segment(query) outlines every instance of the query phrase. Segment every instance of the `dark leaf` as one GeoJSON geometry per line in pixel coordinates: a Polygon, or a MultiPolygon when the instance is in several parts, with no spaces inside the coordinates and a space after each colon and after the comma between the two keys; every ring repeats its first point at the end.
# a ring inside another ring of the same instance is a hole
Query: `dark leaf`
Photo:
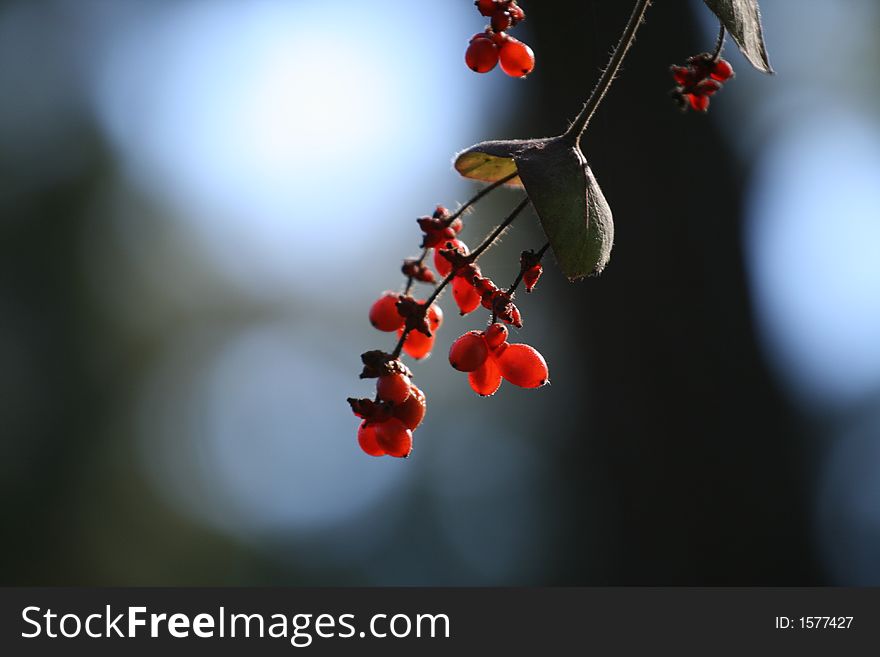
{"type": "Polygon", "coordinates": [[[770,66],[764,41],[759,5],[757,0],[704,0],[705,4],[712,10],[724,26],[738,46],[745,57],[755,68],[764,73],[772,74],[774,70],[770,66]]]}
{"type": "Polygon", "coordinates": [[[558,137],[538,140],[485,142],[465,150],[456,157],[455,167],[463,176],[491,182],[515,171],[520,175],[510,183],[523,185],[540,220],[560,268],[570,281],[601,272],[609,260],[613,239],[613,223],[611,211],[579,147],[568,139],[558,137]]]}

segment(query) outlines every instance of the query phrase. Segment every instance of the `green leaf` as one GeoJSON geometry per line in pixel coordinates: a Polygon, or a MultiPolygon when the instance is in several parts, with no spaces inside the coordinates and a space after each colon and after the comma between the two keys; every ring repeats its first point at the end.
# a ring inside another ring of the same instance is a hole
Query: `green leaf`
{"type": "MultiPolygon", "coordinates": [[[[517,140],[507,141],[487,141],[465,150],[457,154],[454,159],[454,165],[456,169],[462,176],[484,182],[493,183],[513,173],[517,169],[513,157],[513,153],[527,146],[529,142],[517,140]]],[[[508,185],[522,187],[522,183],[519,178],[513,178],[508,185]]]]}
{"type": "Polygon", "coordinates": [[[772,74],[764,41],[759,5],[757,0],[704,0],[705,4],[712,10],[732,37],[747,60],[758,70],[765,73],[772,74]]]}
{"type": "Polygon", "coordinates": [[[537,140],[483,142],[456,155],[455,167],[463,176],[491,182],[517,171],[520,177],[513,180],[523,186],[540,220],[560,268],[570,281],[600,273],[608,262],[613,242],[613,221],[611,211],[578,145],[568,138],[557,137],[537,140]]]}

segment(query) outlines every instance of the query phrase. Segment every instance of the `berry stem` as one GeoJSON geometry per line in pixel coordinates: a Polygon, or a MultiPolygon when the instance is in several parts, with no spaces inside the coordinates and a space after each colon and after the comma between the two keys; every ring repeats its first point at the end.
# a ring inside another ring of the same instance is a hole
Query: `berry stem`
{"type": "Polygon", "coordinates": [[[586,129],[593,115],[601,103],[614,80],[627,53],[634,42],[636,33],[642,22],[644,15],[652,0],[637,0],[629,20],[605,70],[586,103],[563,136],[577,145],[586,129]]]}
{"type": "MultiPolygon", "coordinates": [[[[525,197],[500,225],[496,227],[468,257],[469,263],[474,263],[485,251],[489,249],[531,201],[525,197]]],[[[425,311],[434,303],[448,284],[452,281],[457,272],[453,271],[445,277],[423,304],[425,311]]],[[[391,355],[392,360],[399,358],[405,341],[411,329],[405,328],[398,341],[391,355]]],[[[482,191],[487,193],[488,188],[482,191]]],[[[497,187],[497,182],[492,185],[497,187]]]]}
{"type": "MultiPolygon", "coordinates": [[[[522,282],[525,271],[521,269],[521,270],[513,283],[507,291],[508,295],[513,295],[517,288],[522,282]]],[[[539,263],[550,246],[550,242],[546,242],[535,255],[536,261],[539,263]]]]}
{"type": "MultiPolygon", "coordinates": [[[[521,283],[526,272],[522,268],[514,281],[508,289],[507,294],[512,298],[516,290],[521,283]]],[[[550,243],[548,242],[541,247],[535,255],[537,262],[540,262],[546,252],[550,248],[550,243]]],[[[491,318],[491,324],[494,324],[497,320],[497,313],[493,310],[491,318]]]]}
{"type": "MultiPolygon", "coordinates": [[[[482,189],[453,213],[444,223],[448,226],[465,213],[470,207],[474,205],[487,195],[499,187],[508,182],[517,176],[519,172],[514,172],[496,181],[482,189]]],[[[421,255],[417,261],[418,266],[423,264],[430,249],[424,248],[421,255]]],[[[413,277],[408,277],[404,295],[409,294],[414,283],[413,277]]]]}
{"type": "Polygon", "coordinates": [[[494,229],[492,233],[483,240],[483,242],[467,257],[471,263],[475,262],[485,251],[489,249],[507,228],[530,202],[529,198],[525,198],[520,203],[502,223],[494,229]]]}
{"type": "Polygon", "coordinates": [[[715,47],[713,52],[712,59],[713,62],[717,62],[719,60],[724,44],[726,32],[724,25],[720,23],[720,28],[715,47]]]}

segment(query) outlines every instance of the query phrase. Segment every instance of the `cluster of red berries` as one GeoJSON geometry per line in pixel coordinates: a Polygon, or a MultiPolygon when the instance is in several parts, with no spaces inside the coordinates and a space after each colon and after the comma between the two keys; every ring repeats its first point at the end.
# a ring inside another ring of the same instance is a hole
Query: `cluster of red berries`
{"type": "Polygon", "coordinates": [[[408,281],[405,293],[386,291],[370,307],[369,320],[377,330],[397,333],[399,344],[392,355],[378,350],[362,353],[363,369],[361,378],[377,378],[375,399],[348,399],[354,414],[362,420],[358,432],[358,442],[365,453],[374,456],[408,457],[412,450],[413,432],[421,423],[426,413],[426,396],[412,381],[412,372],[398,359],[401,351],[415,359],[426,358],[433,349],[436,333],[443,323],[443,312],[434,301],[444,285],[451,284],[455,300],[463,316],[481,305],[492,312],[491,325],[484,331],[472,331],[458,338],[449,351],[449,361],[455,369],[467,372],[471,388],[483,397],[495,394],[504,379],[522,388],[536,388],[548,383],[548,365],[536,350],[526,344],[509,344],[507,324],[522,328],[521,313],[513,302],[513,293],[520,281],[531,291],[542,274],[541,258],[544,252],[523,251],[520,258],[520,276],[509,290],[500,289],[491,279],[484,277],[465,243],[457,238],[463,227],[460,217],[465,208],[453,214],[439,205],[432,215],[416,219],[423,235],[421,258],[404,260],[402,270],[408,281]],[[428,300],[414,298],[409,292],[413,282],[436,283],[438,273],[444,280],[428,300]],[[432,249],[436,274],[424,262],[432,249]]]}
{"type": "Polygon", "coordinates": [[[710,97],[720,90],[725,82],[735,75],[731,65],[724,59],[715,57],[707,52],[690,57],[687,61],[685,66],[671,66],[670,70],[677,86],[670,93],[683,112],[689,107],[696,111],[706,112],[710,103],[710,97]]]}
{"type": "Polygon", "coordinates": [[[407,330],[407,336],[403,345],[404,352],[418,360],[429,356],[435,341],[435,333],[443,323],[443,311],[437,304],[431,304],[425,312],[423,300],[416,300],[411,296],[387,291],[370,307],[369,316],[371,324],[377,329],[384,332],[396,332],[399,337],[407,330]]]}
{"type": "Polygon", "coordinates": [[[363,420],[358,430],[358,441],[364,452],[372,456],[382,456],[387,455],[404,458],[411,454],[413,443],[413,432],[423,421],[426,411],[425,394],[411,382],[412,374],[404,364],[380,351],[371,351],[361,356],[365,367],[360,378],[377,378],[376,399],[348,399],[354,414],[363,420]]]}
{"type": "Polygon", "coordinates": [[[476,393],[482,396],[492,396],[499,388],[504,379],[515,385],[525,388],[538,388],[548,383],[549,372],[546,362],[539,352],[529,345],[516,343],[512,344],[508,343],[508,328],[497,322],[492,324],[484,331],[471,331],[461,336],[452,344],[449,354],[449,362],[454,369],[468,373],[469,384],[476,393]]]}
{"type": "Polygon", "coordinates": [[[503,71],[509,76],[520,78],[526,76],[534,69],[535,59],[532,49],[524,43],[508,35],[507,31],[525,19],[525,14],[515,0],[476,0],[475,5],[482,16],[490,17],[490,24],[483,32],[475,34],[471,39],[465,54],[466,65],[472,70],[479,73],[486,73],[492,70],[499,62],[503,71]]]}
{"type": "Polygon", "coordinates": [[[460,218],[452,219],[452,217],[447,209],[442,206],[437,206],[432,216],[424,216],[417,219],[417,222],[424,234],[422,245],[423,248],[434,248],[440,246],[446,242],[454,239],[461,231],[463,227],[463,223],[460,218]]]}

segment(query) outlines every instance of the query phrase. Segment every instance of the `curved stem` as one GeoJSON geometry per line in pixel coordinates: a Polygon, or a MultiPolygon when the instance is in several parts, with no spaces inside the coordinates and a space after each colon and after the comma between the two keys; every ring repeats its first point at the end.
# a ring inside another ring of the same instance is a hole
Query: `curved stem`
{"type": "MultiPolygon", "coordinates": [[[[521,267],[520,271],[512,284],[507,290],[507,295],[512,298],[517,288],[522,281],[526,270],[521,267]]],[[[550,246],[550,243],[546,242],[535,254],[536,261],[539,263],[550,246]]],[[[491,317],[491,325],[497,322],[497,314],[494,308],[491,317]]]]}
{"type": "MultiPolygon", "coordinates": [[[[490,248],[530,202],[529,198],[524,198],[502,223],[493,230],[468,257],[469,263],[474,263],[484,252],[490,248]]],[[[445,288],[457,274],[453,271],[437,286],[423,304],[426,311],[440,295],[445,288]]],[[[406,328],[400,337],[391,355],[392,359],[399,359],[405,340],[412,329],[406,328]]]]}
{"type": "Polygon", "coordinates": [[[515,171],[514,172],[496,181],[484,188],[464,204],[444,222],[448,226],[457,219],[469,208],[491,192],[497,188],[508,182],[517,176],[519,172],[515,171]]]}
{"type": "Polygon", "coordinates": [[[713,51],[712,57],[712,61],[718,61],[722,52],[724,44],[726,32],[724,25],[720,23],[720,28],[715,47],[713,51]]]}
{"type": "MultiPolygon", "coordinates": [[[[445,225],[448,226],[465,213],[468,209],[494,190],[516,177],[519,173],[515,171],[514,172],[494,182],[481,190],[465,203],[445,221],[445,225]]],[[[406,286],[404,292],[405,295],[411,291],[414,281],[413,277],[408,277],[406,286]]],[[[422,264],[427,256],[429,249],[424,247],[422,253],[417,262],[418,266],[422,264]]]]}
{"type": "MultiPolygon", "coordinates": [[[[517,277],[513,283],[507,291],[508,295],[513,295],[520,283],[522,282],[525,271],[521,269],[521,270],[517,277]]],[[[549,241],[543,245],[535,255],[535,256],[539,263],[550,246],[549,241]]]]}
{"type": "Polygon", "coordinates": [[[470,254],[469,259],[471,263],[475,262],[484,252],[490,248],[506,229],[530,202],[530,200],[527,196],[511,213],[485,240],[470,254]]]}
{"type": "Polygon", "coordinates": [[[635,35],[652,0],[637,0],[630,18],[606,68],[583,108],[563,136],[575,143],[579,142],[590,120],[613,82],[622,62],[635,39],[635,35]]]}

